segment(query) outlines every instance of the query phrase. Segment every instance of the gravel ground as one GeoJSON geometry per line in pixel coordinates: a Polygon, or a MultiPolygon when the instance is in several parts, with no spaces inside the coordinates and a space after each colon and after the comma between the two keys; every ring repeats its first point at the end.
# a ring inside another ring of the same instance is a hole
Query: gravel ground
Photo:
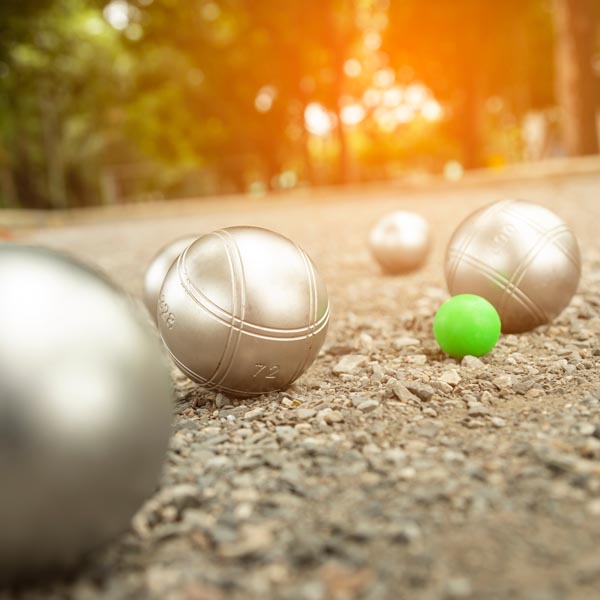
{"type": "Polygon", "coordinates": [[[332,308],[330,332],[318,360],[289,390],[251,400],[236,400],[202,390],[173,369],[176,392],[174,431],[160,488],[135,517],[130,531],[101,553],[70,582],[58,582],[18,593],[19,598],[207,600],[254,599],[314,600],[468,598],[547,600],[598,598],[600,593],[600,383],[597,366],[600,353],[600,240],[597,234],[599,173],[534,181],[408,192],[388,186],[321,193],[319,198],[287,197],[272,201],[177,203],[155,215],[40,230],[29,235],[30,240],[64,249],[100,266],[135,295],[140,293],[144,268],[156,249],[175,236],[231,225],[250,224],[269,227],[293,238],[309,252],[328,284],[332,308]],[[438,351],[432,335],[432,316],[446,296],[442,266],[444,247],[455,226],[475,208],[508,196],[544,203],[566,219],[578,235],[585,264],[581,285],[570,306],[553,323],[526,334],[503,336],[495,349],[483,359],[451,360],[438,351]],[[433,225],[435,248],[425,269],[406,277],[383,277],[364,244],[371,224],[387,211],[399,208],[420,211],[433,225]]]}

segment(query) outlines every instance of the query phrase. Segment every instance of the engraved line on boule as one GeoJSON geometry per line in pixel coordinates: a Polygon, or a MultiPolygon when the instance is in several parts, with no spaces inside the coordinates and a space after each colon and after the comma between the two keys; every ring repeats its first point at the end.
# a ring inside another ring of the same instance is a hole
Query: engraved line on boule
{"type": "MultiPolygon", "coordinates": [[[[243,325],[243,333],[264,339],[275,340],[281,339],[276,334],[280,334],[287,339],[304,339],[307,327],[295,328],[272,328],[255,324],[250,322],[238,323],[239,319],[235,318],[234,328],[239,328],[243,325]],[[291,336],[288,334],[298,334],[291,336]]],[[[224,324],[230,326],[231,315],[216,304],[194,286],[190,279],[186,275],[185,280],[180,278],[182,285],[190,298],[197,303],[213,317],[224,324]]],[[[317,334],[328,323],[330,309],[328,301],[326,311],[316,324],[317,334]]]]}
{"type": "MultiPolygon", "coordinates": [[[[479,232],[474,223],[472,229],[463,239],[461,243],[455,248],[450,247],[448,251],[449,254],[456,252],[457,253],[455,262],[452,265],[449,273],[447,277],[447,285],[450,290],[454,284],[454,280],[461,261],[472,241],[479,232]]],[[[512,200],[503,200],[489,207],[490,208],[477,216],[476,223],[481,217],[489,218],[499,211],[503,210],[506,205],[515,202],[512,200]]],[[[470,219],[468,216],[466,220],[470,219]]]]}
{"type": "MultiPolygon", "coordinates": [[[[231,314],[229,316],[229,325],[227,329],[227,338],[223,346],[221,356],[211,376],[206,379],[206,385],[212,388],[217,387],[218,383],[214,381],[223,369],[223,365],[227,365],[231,359],[231,343],[234,333],[233,326],[236,320],[238,313],[238,305],[239,303],[235,270],[228,246],[225,240],[216,232],[212,232],[210,235],[218,238],[222,245],[225,252],[229,272],[230,286],[230,294],[232,306],[231,314]]],[[[239,336],[239,332],[235,333],[239,336]]]]}
{"type": "Polygon", "coordinates": [[[305,267],[307,277],[307,281],[309,289],[309,304],[307,318],[307,322],[308,332],[305,338],[307,342],[304,360],[299,361],[296,369],[292,376],[284,387],[288,386],[300,376],[306,369],[312,347],[310,343],[310,338],[314,336],[314,327],[317,319],[318,302],[316,280],[314,270],[306,253],[296,244],[294,244],[302,259],[305,267]]]}
{"type": "MultiPolygon", "coordinates": [[[[516,218],[527,224],[539,233],[543,234],[545,230],[534,221],[518,212],[507,211],[507,214],[516,218]]],[[[569,248],[564,246],[557,241],[555,243],[558,248],[559,248],[578,270],[580,269],[580,262],[578,257],[573,254],[569,248]]],[[[568,233],[571,238],[575,237],[570,227],[565,223],[561,223],[560,226],[564,227],[564,233],[568,233]]]]}
{"type": "MultiPolygon", "coordinates": [[[[498,312],[502,315],[509,298],[508,289],[513,288],[520,289],[519,286],[532,263],[544,248],[551,243],[567,229],[566,224],[560,224],[544,232],[541,235],[520,262],[509,281],[500,300],[498,312]]],[[[546,318],[545,321],[549,320],[544,311],[540,308],[546,318]]]]}
{"type": "Polygon", "coordinates": [[[233,270],[231,275],[234,279],[233,284],[239,286],[237,296],[239,303],[237,311],[234,303],[234,315],[239,313],[240,326],[237,330],[237,334],[234,346],[231,350],[229,357],[228,364],[220,380],[216,382],[216,386],[220,386],[230,372],[241,341],[246,311],[246,281],[242,258],[239,247],[231,234],[224,230],[220,230],[214,233],[220,237],[223,241],[227,255],[233,270]]]}
{"type": "MultiPolygon", "coordinates": [[[[496,271],[491,267],[482,262],[476,257],[466,254],[462,257],[461,261],[475,268],[479,273],[483,275],[489,280],[503,288],[509,284],[509,280],[500,273],[496,271]]],[[[514,287],[511,291],[512,297],[528,311],[531,315],[542,323],[548,320],[543,309],[536,304],[533,300],[523,293],[521,289],[514,287]]]]}

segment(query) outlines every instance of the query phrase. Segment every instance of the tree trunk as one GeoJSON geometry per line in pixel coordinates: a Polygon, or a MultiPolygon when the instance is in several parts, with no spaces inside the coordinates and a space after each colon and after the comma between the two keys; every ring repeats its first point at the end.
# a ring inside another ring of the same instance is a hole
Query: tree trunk
{"type": "Polygon", "coordinates": [[[598,153],[598,139],[596,118],[597,86],[593,69],[594,40],[596,31],[595,8],[592,0],[554,0],[554,15],[557,38],[556,49],[557,94],[562,110],[562,118],[563,140],[569,157],[598,153]]]}

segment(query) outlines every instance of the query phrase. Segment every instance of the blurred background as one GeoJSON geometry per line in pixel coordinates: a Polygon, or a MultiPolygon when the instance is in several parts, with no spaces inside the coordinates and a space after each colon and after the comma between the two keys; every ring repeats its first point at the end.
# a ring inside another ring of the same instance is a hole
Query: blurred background
{"type": "Polygon", "coordinates": [[[0,207],[52,209],[231,193],[259,194],[297,188],[435,175],[457,181],[466,170],[597,153],[600,75],[599,0],[304,0],[1,0],[0,5],[0,207]]]}

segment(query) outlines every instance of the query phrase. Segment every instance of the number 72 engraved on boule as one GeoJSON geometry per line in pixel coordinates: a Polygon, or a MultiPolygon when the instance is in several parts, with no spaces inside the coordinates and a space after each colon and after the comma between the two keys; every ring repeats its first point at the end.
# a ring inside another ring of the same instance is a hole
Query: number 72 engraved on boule
{"type": "Polygon", "coordinates": [[[257,370],[256,371],[253,376],[254,378],[261,377],[265,379],[275,379],[280,369],[280,365],[274,365],[256,364],[255,366],[257,370]]]}

